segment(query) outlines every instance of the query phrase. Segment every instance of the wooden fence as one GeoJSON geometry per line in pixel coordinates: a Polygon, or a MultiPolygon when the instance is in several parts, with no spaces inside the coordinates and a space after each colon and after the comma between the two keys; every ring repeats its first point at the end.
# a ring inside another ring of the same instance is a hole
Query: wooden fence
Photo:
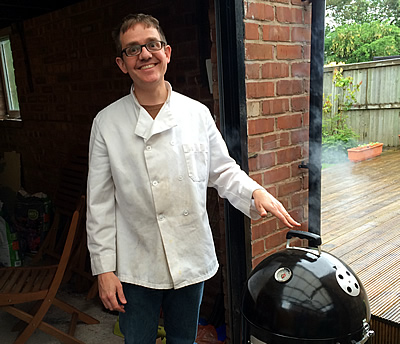
{"type": "Polygon", "coordinates": [[[348,111],[348,124],[358,136],[359,143],[378,142],[382,142],[385,146],[400,147],[400,58],[395,59],[326,67],[324,69],[324,96],[332,95],[332,99],[338,93],[332,82],[333,72],[335,68],[343,68],[343,77],[352,76],[354,84],[362,81],[360,91],[356,95],[357,103],[353,105],[352,109],[348,111]]]}

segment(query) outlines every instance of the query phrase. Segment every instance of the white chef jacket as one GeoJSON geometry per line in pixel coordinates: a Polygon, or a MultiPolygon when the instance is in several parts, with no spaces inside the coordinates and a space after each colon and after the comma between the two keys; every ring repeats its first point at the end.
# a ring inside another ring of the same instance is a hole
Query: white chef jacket
{"type": "Polygon", "coordinates": [[[154,120],[138,102],[132,88],[131,93],[105,108],[94,119],[90,138],[87,201],[87,231],[92,270],[95,275],[113,270],[121,281],[155,289],[179,288],[206,280],[217,272],[218,264],[206,210],[207,186],[216,188],[220,196],[228,199],[231,204],[253,219],[260,218],[251,200],[253,191],[262,188],[241,170],[231,157],[207,107],[200,103],[173,91],[167,82],[168,99],[154,120]]]}

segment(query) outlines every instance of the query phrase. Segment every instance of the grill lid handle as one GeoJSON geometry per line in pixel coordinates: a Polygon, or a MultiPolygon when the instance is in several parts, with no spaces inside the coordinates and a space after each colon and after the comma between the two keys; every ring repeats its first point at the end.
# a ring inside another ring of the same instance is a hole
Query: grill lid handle
{"type": "Polygon", "coordinates": [[[286,239],[288,240],[294,237],[295,237],[308,240],[309,246],[312,247],[318,248],[322,243],[321,237],[318,235],[313,233],[297,230],[290,230],[286,235],[286,239]]]}

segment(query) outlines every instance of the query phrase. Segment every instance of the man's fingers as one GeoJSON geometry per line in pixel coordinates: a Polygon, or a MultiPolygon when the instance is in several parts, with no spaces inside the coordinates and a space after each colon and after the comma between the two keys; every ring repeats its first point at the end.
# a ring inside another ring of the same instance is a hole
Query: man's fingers
{"type": "Polygon", "coordinates": [[[267,216],[267,211],[263,206],[261,203],[259,206],[258,204],[258,210],[261,217],[263,217],[267,216]]]}
{"type": "Polygon", "coordinates": [[[125,313],[124,306],[124,305],[118,303],[115,297],[115,302],[112,306],[112,311],[116,311],[120,312],[125,313]]]}
{"type": "Polygon", "coordinates": [[[300,223],[296,221],[291,217],[290,217],[289,221],[293,226],[300,227],[301,225],[300,223]]]}
{"type": "Polygon", "coordinates": [[[127,301],[123,292],[123,288],[122,285],[118,288],[117,289],[117,295],[120,303],[122,304],[126,304],[127,302],[127,301]]]}
{"type": "Polygon", "coordinates": [[[282,204],[281,202],[280,202],[265,190],[258,189],[253,192],[253,196],[255,203],[257,209],[261,217],[267,216],[267,212],[270,212],[284,223],[286,227],[292,228],[295,226],[301,226],[301,224],[295,221],[290,215],[282,204]]]}
{"type": "Polygon", "coordinates": [[[124,306],[127,302],[123,292],[123,287],[119,280],[112,271],[107,273],[101,274],[98,276],[99,290],[99,294],[102,301],[106,309],[113,311],[125,312],[124,310],[124,306]]]}
{"type": "Polygon", "coordinates": [[[118,301],[116,296],[115,294],[113,295],[109,295],[101,300],[106,308],[107,309],[112,311],[125,312],[124,310],[124,306],[118,303],[118,301]]]}
{"type": "Polygon", "coordinates": [[[294,220],[286,210],[282,215],[281,213],[281,219],[285,225],[289,227],[290,228],[294,228],[292,227],[297,226],[297,227],[301,226],[301,224],[294,220]]]}
{"type": "Polygon", "coordinates": [[[286,226],[290,228],[293,228],[293,225],[291,224],[290,223],[284,215],[282,215],[279,217],[284,224],[286,226]]]}

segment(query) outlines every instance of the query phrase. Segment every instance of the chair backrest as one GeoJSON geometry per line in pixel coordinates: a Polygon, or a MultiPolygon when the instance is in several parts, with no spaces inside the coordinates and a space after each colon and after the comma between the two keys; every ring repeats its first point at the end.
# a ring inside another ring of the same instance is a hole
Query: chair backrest
{"type": "Polygon", "coordinates": [[[55,211],[54,218],[54,223],[57,224],[57,233],[54,238],[50,238],[50,246],[46,253],[53,257],[60,256],[63,249],[63,245],[67,234],[68,225],[76,206],[76,201],[80,195],[85,194],[86,190],[86,185],[88,166],[88,146],[79,145],[71,149],[71,154],[69,154],[67,161],[60,170],[58,184],[56,192],[53,198],[53,202],[55,211]]]}
{"type": "Polygon", "coordinates": [[[71,217],[75,209],[75,203],[79,196],[86,192],[86,183],[88,167],[88,147],[80,145],[71,150],[72,152],[68,157],[67,162],[60,170],[60,172],[57,189],[53,199],[55,207],[60,214],[69,218],[71,217]]]}
{"type": "Polygon", "coordinates": [[[51,290],[54,297],[62,280],[69,260],[70,258],[71,252],[76,235],[77,229],[80,226],[84,212],[84,210],[86,203],[86,198],[82,195],[79,201],[77,208],[74,212],[70,224],[67,237],[65,243],[64,247],[63,252],[59,261],[57,271],[51,284],[50,288],[51,290]]]}

